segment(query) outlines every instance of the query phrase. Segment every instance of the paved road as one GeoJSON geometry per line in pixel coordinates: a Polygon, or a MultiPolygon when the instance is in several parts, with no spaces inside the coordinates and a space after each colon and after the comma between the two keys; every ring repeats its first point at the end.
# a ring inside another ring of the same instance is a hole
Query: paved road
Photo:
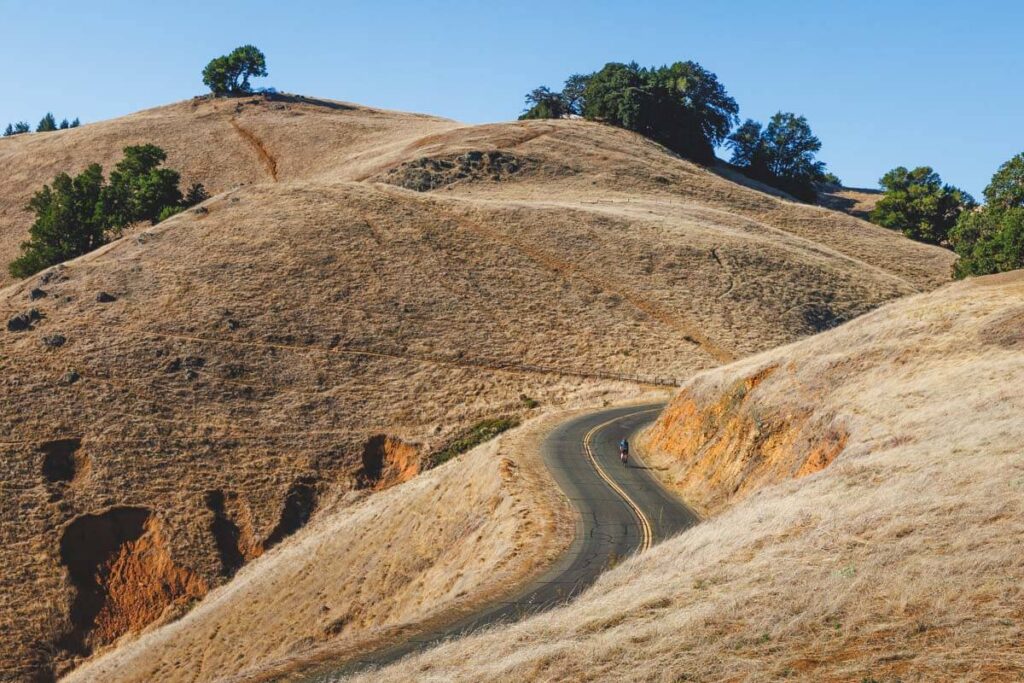
{"type": "Polygon", "coordinates": [[[648,405],[604,410],[568,421],[554,430],[543,444],[543,458],[557,482],[578,511],[574,541],[556,564],[508,600],[492,604],[442,629],[389,648],[369,653],[363,659],[313,673],[308,681],[323,681],[394,661],[407,654],[487,625],[518,620],[524,616],[556,606],[570,600],[595,581],[600,574],[623,558],[694,525],[699,518],[677,498],[665,490],[634,454],[626,467],[619,462],[617,444],[625,436],[630,437],[655,418],[663,405],[648,405]]]}

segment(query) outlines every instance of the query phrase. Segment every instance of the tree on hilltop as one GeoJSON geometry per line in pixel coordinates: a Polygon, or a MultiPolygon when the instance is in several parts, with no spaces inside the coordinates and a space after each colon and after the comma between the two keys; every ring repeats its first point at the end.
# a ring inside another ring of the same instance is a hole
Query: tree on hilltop
{"type": "Polygon", "coordinates": [[[253,45],[245,45],[237,48],[227,55],[216,57],[207,64],[202,73],[204,84],[208,86],[214,95],[219,96],[251,93],[251,86],[248,80],[252,77],[264,77],[268,75],[264,54],[253,45]]]}
{"type": "Polygon", "coordinates": [[[610,63],[588,77],[583,95],[583,114],[585,118],[610,124],[640,133],[687,157],[703,163],[711,163],[714,159],[714,148],[722,142],[736,120],[738,106],[715,76],[695,62],[689,61],[656,68],[642,68],[637,64],[610,63]]]}
{"type": "Polygon", "coordinates": [[[40,121],[36,129],[36,132],[47,132],[54,131],[58,129],[57,123],[53,114],[48,112],[40,121]]]}
{"type": "Polygon", "coordinates": [[[566,80],[561,95],[567,114],[577,116],[582,116],[585,105],[585,95],[586,89],[590,76],[582,74],[572,74],[566,80]]]}
{"type": "Polygon", "coordinates": [[[539,119],[562,118],[567,112],[566,106],[561,93],[551,91],[547,86],[541,86],[528,93],[525,98],[527,108],[519,118],[520,120],[533,119],[539,119]]]}

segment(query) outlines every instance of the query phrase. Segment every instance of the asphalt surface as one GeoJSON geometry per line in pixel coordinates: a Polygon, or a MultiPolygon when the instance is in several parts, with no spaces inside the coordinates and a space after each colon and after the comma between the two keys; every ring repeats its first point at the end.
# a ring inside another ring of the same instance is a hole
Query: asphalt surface
{"type": "Polygon", "coordinates": [[[619,461],[618,442],[627,436],[632,444],[634,434],[655,419],[663,404],[610,409],[586,415],[562,424],[549,435],[542,447],[543,458],[558,484],[578,511],[574,541],[560,559],[550,568],[509,599],[491,604],[442,628],[384,649],[367,653],[365,657],[338,667],[325,667],[309,675],[307,681],[325,681],[395,661],[408,654],[494,624],[512,622],[571,600],[595,581],[600,574],[628,556],[696,524],[700,519],[677,498],[665,490],[635,453],[631,453],[628,465],[619,461]]]}

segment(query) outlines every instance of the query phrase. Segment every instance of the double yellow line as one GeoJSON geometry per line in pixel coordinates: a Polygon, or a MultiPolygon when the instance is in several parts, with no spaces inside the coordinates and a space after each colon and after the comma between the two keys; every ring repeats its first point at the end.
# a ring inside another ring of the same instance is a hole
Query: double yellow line
{"type": "Polygon", "coordinates": [[[585,451],[591,463],[600,477],[618,494],[631,509],[637,518],[641,528],[642,538],[639,552],[647,551],[651,547],[653,537],[652,526],[648,518],[638,505],[607,473],[594,456],[591,446],[591,442],[593,435],[614,422],[646,412],[657,412],[660,408],[656,408],[622,415],[602,423],[592,428],[585,436],[583,442],[585,451]]]}

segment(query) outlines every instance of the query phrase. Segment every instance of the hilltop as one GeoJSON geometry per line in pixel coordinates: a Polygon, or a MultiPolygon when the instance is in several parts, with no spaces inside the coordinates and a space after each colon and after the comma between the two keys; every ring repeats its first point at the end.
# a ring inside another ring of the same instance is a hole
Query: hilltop
{"type": "Polygon", "coordinates": [[[770,680],[1018,680],[1024,669],[1020,648],[1024,570],[1019,544],[1024,532],[1024,461],[1021,457],[1024,362],[1024,277],[1020,271],[963,282],[892,304],[830,332],[700,374],[687,383],[645,437],[646,457],[671,484],[709,517],[704,523],[609,572],[575,603],[516,625],[454,642],[356,680],[770,680]]]}
{"type": "MultiPolygon", "coordinates": [[[[109,165],[125,145],[152,142],[168,150],[168,165],[211,190],[211,199],[154,227],[142,227],[93,253],[0,290],[6,318],[36,310],[28,330],[0,332],[2,478],[9,493],[0,501],[2,588],[8,598],[0,656],[7,678],[46,678],[184,613],[219,585],[219,601],[260,576],[279,586],[283,568],[304,576],[303,590],[279,595],[281,611],[303,605],[283,644],[277,625],[255,619],[243,636],[268,658],[294,657],[315,646],[369,638],[390,620],[426,618],[455,596],[468,602],[503,588],[543,563],[566,537],[544,473],[515,453],[481,461],[471,473],[479,493],[459,499],[477,512],[490,538],[475,557],[447,556],[443,580],[392,614],[374,607],[392,584],[367,585],[357,614],[314,617],[318,598],[336,591],[336,576],[296,548],[319,529],[355,544],[368,520],[437,515],[437,538],[460,538],[465,529],[454,505],[441,514],[428,486],[455,486],[450,467],[437,469],[415,486],[395,486],[432,467],[436,453],[482,419],[539,413],[627,398],[681,382],[698,372],[833,327],[897,298],[935,288],[947,280],[953,256],[846,215],[770,196],[699,167],[632,133],[583,121],[532,121],[476,126],[322,100],[279,96],[192,100],[70,130],[0,139],[0,256],[11,257],[28,228],[24,200],[59,170],[76,171],[92,160],[109,165]]],[[[399,523],[383,551],[367,535],[363,551],[402,556],[401,584],[429,583],[441,548],[428,542],[409,545],[399,523]]],[[[220,672],[237,672],[260,662],[235,658],[241,633],[224,631],[203,646],[220,672]]],[[[158,639],[175,662],[178,644],[161,634],[158,639]]],[[[210,678],[184,664],[175,676],[210,678]]]]}

